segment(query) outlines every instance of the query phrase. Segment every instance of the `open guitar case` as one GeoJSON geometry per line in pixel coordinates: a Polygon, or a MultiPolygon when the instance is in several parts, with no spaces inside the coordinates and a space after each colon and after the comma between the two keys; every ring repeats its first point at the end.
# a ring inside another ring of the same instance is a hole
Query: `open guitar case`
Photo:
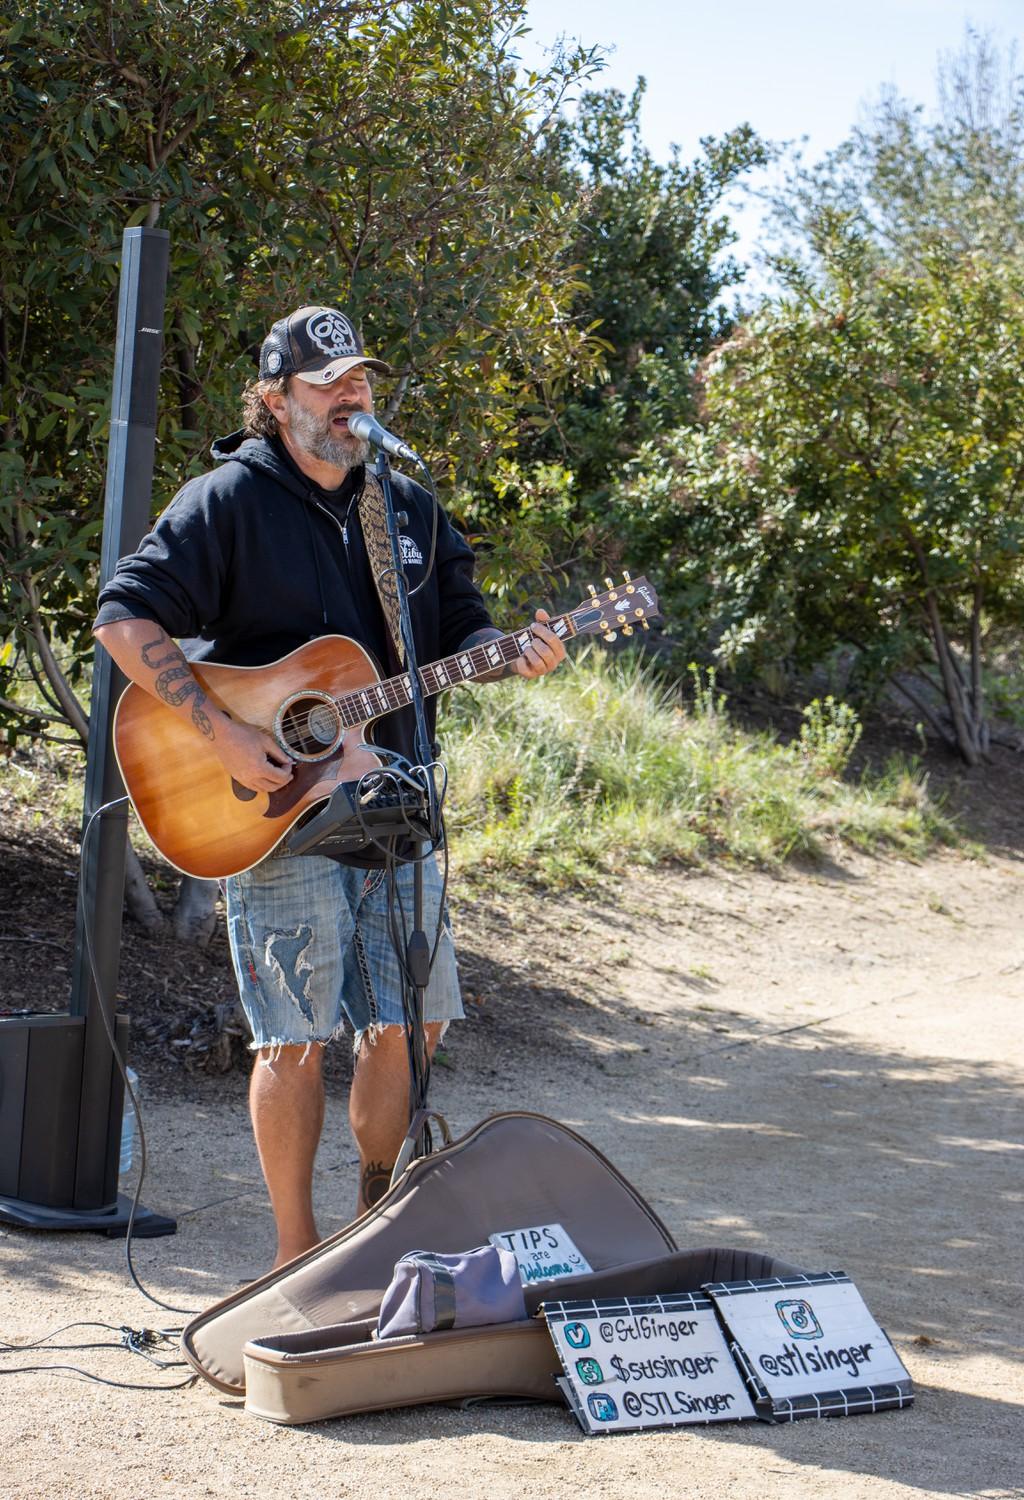
{"type": "Polygon", "coordinates": [[[561,1400],[554,1378],[561,1373],[555,1349],[538,1309],[544,1300],[692,1292],[710,1281],[793,1274],[797,1268],[758,1252],[728,1249],[679,1250],[668,1231],[634,1187],[592,1146],[564,1125],[535,1113],[511,1112],[488,1117],[459,1139],[409,1164],[373,1209],[292,1262],[226,1298],[190,1321],[182,1335],[183,1352],[199,1374],[222,1392],[245,1396],[246,1411],[275,1422],[298,1423],[404,1405],[494,1397],[561,1400]],[[382,1339],[374,1338],[381,1301],[398,1259],[415,1249],[454,1254],[487,1243],[489,1235],[543,1224],[561,1224],[593,1271],[525,1286],[526,1320],[382,1339]]]}

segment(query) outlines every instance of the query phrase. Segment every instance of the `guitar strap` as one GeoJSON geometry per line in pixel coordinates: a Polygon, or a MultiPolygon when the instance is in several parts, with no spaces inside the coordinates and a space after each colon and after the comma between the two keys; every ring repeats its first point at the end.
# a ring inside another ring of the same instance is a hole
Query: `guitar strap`
{"type": "Polygon", "coordinates": [[[405,653],[401,636],[399,604],[386,517],[385,497],[379,479],[367,467],[363,490],[358,503],[361,525],[373,578],[399,668],[405,665],[405,653]]]}

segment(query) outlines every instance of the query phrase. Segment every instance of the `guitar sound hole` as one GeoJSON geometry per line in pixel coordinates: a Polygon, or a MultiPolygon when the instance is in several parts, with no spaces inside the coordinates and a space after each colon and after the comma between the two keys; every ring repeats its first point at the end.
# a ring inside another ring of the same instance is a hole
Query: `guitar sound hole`
{"type": "Polygon", "coordinates": [[[280,740],[292,755],[300,759],[313,760],[322,758],[332,751],[341,738],[342,727],[337,706],[327,694],[309,693],[295,695],[284,704],[279,712],[275,728],[280,740]]]}

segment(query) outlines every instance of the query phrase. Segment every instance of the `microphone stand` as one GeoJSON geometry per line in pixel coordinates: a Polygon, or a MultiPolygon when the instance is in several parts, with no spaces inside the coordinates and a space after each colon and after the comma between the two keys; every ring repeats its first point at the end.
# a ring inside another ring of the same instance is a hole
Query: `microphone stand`
{"type": "MultiPolygon", "coordinates": [[[[402,985],[407,1018],[411,1081],[410,1124],[420,1110],[426,1111],[430,1076],[430,1066],[424,1026],[425,995],[430,973],[431,952],[424,928],[422,843],[413,840],[414,894],[413,929],[408,939],[405,959],[412,986],[402,985]]],[[[398,605],[401,636],[415,722],[415,747],[419,765],[427,769],[433,760],[432,742],[427,725],[423,689],[416,655],[407,582],[404,571],[399,535],[399,517],[394,510],[389,457],[382,446],[376,448],[375,473],[382,489],[398,605]]],[[[427,823],[432,844],[439,837],[440,825],[436,788],[432,772],[424,771],[424,794],[427,800],[427,823]]],[[[429,1124],[425,1121],[413,1147],[414,1155],[424,1155],[430,1148],[429,1124]]],[[[409,519],[402,513],[402,525],[409,519]]]]}

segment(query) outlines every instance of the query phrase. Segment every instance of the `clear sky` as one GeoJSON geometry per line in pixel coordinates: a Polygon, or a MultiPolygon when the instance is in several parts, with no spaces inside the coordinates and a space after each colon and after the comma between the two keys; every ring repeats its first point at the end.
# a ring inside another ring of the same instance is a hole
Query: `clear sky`
{"type": "MultiPolygon", "coordinates": [[[[520,45],[524,61],[532,64],[563,33],[609,49],[607,65],[593,86],[631,90],[639,74],[649,83],[641,118],[644,144],[661,159],[678,143],[685,159],[697,153],[701,136],[718,135],[746,120],[765,137],[779,141],[809,137],[804,152],[813,160],[840,142],[857,121],[863,102],[873,100],[885,83],[930,109],[936,100],[935,76],[939,53],[959,50],[968,23],[1005,45],[1018,43],[1018,62],[1024,67],[1024,0],[852,0],[736,0],[718,4],[699,0],[531,0],[528,15],[533,34],[520,45]]],[[[738,212],[743,259],[756,249],[758,213],[750,208],[738,212]]]]}

